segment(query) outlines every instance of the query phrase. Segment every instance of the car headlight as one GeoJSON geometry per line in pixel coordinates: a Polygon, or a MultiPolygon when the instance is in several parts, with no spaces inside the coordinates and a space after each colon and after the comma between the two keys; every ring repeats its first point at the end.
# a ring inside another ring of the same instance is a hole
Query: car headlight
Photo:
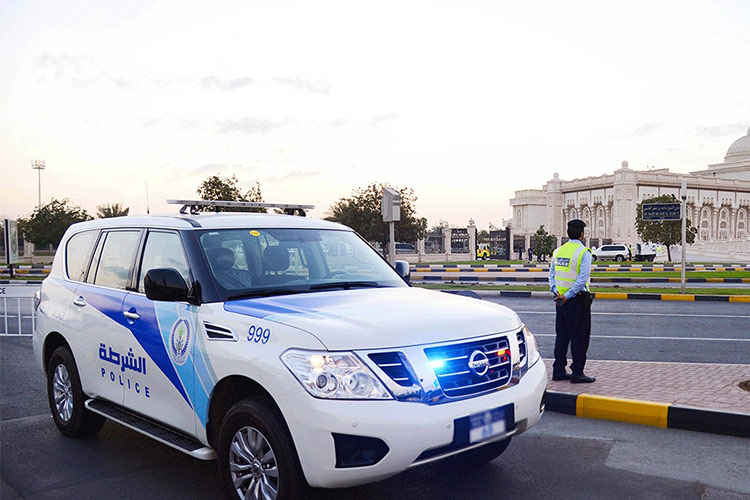
{"type": "Polygon", "coordinates": [[[529,368],[535,364],[541,357],[539,351],[537,342],[533,334],[529,330],[525,325],[523,331],[526,340],[527,352],[527,358],[528,360],[527,365],[529,368]]]}
{"type": "Polygon", "coordinates": [[[335,399],[392,399],[391,395],[375,375],[353,352],[339,352],[333,353],[322,351],[308,351],[292,349],[283,353],[281,359],[294,376],[311,395],[318,398],[335,399]]]}

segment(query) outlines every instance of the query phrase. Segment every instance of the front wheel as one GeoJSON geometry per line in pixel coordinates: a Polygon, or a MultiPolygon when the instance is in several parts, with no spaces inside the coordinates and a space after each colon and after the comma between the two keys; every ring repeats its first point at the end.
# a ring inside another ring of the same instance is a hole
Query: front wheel
{"type": "Polygon", "coordinates": [[[263,397],[253,397],[238,402],[228,412],[221,423],[217,451],[217,461],[220,475],[227,499],[235,500],[249,498],[264,500],[282,500],[304,498],[307,486],[290,433],[278,409],[263,397]]]}
{"type": "Polygon", "coordinates": [[[449,459],[458,467],[463,468],[474,468],[491,461],[500,456],[507,448],[512,438],[508,438],[498,441],[455,455],[449,459]]]}
{"type": "Polygon", "coordinates": [[[596,261],[597,260],[597,256],[596,255],[592,255],[592,261],[596,261]]]}
{"type": "Polygon", "coordinates": [[[47,369],[47,382],[49,406],[56,425],[62,434],[71,437],[90,437],[95,435],[104,424],[105,418],[88,410],[84,405],[86,398],[82,389],[76,364],[72,354],[67,347],[58,347],[51,356],[47,369]]]}

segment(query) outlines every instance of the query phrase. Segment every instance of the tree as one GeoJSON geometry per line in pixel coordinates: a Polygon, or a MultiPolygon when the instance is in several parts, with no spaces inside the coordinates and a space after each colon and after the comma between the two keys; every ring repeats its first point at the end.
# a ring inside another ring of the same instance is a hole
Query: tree
{"type": "Polygon", "coordinates": [[[550,234],[544,229],[544,225],[540,225],[534,236],[536,246],[533,250],[533,253],[543,258],[547,256],[551,256],[555,249],[556,243],[556,237],[550,234]]]}
{"type": "Polygon", "coordinates": [[[453,227],[447,220],[440,219],[437,223],[430,227],[429,232],[431,234],[435,234],[437,233],[442,234],[445,229],[448,229],[453,227]]]}
{"type": "Polygon", "coordinates": [[[111,204],[106,204],[97,206],[97,217],[101,219],[106,218],[118,217],[123,216],[127,216],[129,212],[129,208],[124,206],[119,203],[113,203],[111,204]]]}
{"type": "MultiPolygon", "coordinates": [[[[243,193],[239,185],[239,182],[235,175],[228,178],[222,178],[218,174],[210,176],[199,185],[197,192],[202,200],[240,201],[245,202],[264,202],[259,182],[256,181],[248,190],[243,193]]],[[[203,211],[231,211],[254,212],[266,213],[266,208],[234,208],[230,210],[217,209],[210,207],[204,207],[203,211]]]]}
{"type": "Polygon", "coordinates": [[[477,243],[489,243],[490,239],[490,235],[489,231],[485,230],[479,230],[477,234],[477,243]]]}
{"type": "MultiPolygon", "coordinates": [[[[349,198],[342,198],[331,206],[330,215],[326,220],[338,222],[352,228],[368,241],[379,242],[385,247],[389,239],[389,232],[388,223],[383,221],[381,211],[382,191],[384,187],[392,188],[389,184],[373,183],[366,187],[355,189],[349,198]]],[[[424,237],[427,227],[427,220],[423,218],[417,218],[415,214],[415,203],[417,199],[412,189],[403,187],[399,189],[395,188],[400,194],[401,198],[400,212],[401,220],[395,223],[395,237],[397,241],[415,241],[424,237]]]]}
{"type": "Polygon", "coordinates": [[[23,219],[21,224],[25,239],[37,245],[58,245],[67,228],[75,223],[93,219],[85,210],[71,203],[69,199],[58,200],[53,198],[50,202],[36,209],[28,219],[23,219]]]}
{"type": "MultiPolygon", "coordinates": [[[[668,260],[671,261],[671,246],[681,243],[681,221],[646,221],[642,220],[642,207],[643,203],[678,203],[680,202],[674,195],[670,194],[642,200],[637,206],[635,223],[637,232],[642,241],[655,243],[665,245],[668,253],[668,260]]],[[[697,229],[691,225],[690,220],[686,220],[686,244],[693,244],[697,233],[697,229]]]]}

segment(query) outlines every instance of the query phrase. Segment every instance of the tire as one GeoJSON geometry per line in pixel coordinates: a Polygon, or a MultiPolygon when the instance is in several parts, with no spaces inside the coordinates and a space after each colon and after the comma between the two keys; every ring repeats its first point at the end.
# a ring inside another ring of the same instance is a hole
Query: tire
{"type": "Polygon", "coordinates": [[[597,256],[592,254],[592,261],[596,261],[597,260],[597,256]]]}
{"type": "Polygon", "coordinates": [[[268,492],[275,487],[277,500],[287,500],[305,498],[309,488],[305,480],[291,435],[283,418],[278,409],[264,397],[251,397],[238,402],[229,410],[223,419],[219,433],[217,452],[217,464],[226,499],[236,500],[244,498],[248,489],[255,488],[258,499],[268,499],[275,497],[268,492]],[[232,471],[233,466],[245,468],[244,473],[232,471]],[[262,454],[266,457],[263,462],[254,456],[262,454]],[[235,476],[238,481],[235,487],[235,476]]]}
{"type": "Polygon", "coordinates": [[[616,257],[616,261],[619,262],[623,262],[625,259],[623,255],[617,255],[616,257]]]}
{"type": "Polygon", "coordinates": [[[648,262],[654,262],[655,258],[655,256],[649,256],[648,260],[650,261],[648,262]]]}
{"type": "Polygon", "coordinates": [[[503,440],[494,442],[456,455],[448,459],[456,466],[463,469],[472,469],[487,463],[499,457],[507,448],[511,440],[510,437],[503,440]]]}
{"type": "Polygon", "coordinates": [[[105,418],[88,410],[84,404],[87,398],[83,392],[77,367],[72,354],[67,347],[61,346],[54,351],[50,359],[47,369],[47,385],[49,406],[55,423],[62,434],[69,437],[84,438],[94,436],[101,428],[105,422],[105,418]]]}

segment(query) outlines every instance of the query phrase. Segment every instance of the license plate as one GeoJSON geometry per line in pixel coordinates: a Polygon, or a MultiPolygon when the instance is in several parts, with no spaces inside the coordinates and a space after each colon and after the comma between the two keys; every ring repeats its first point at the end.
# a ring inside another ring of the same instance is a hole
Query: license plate
{"type": "Polygon", "coordinates": [[[475,414],[469,416],[469,439],[470,443],[474,443],[486,440],[501,434],[505,434],[506,430],[506,411],[507,407],[500,407],[475,414]]]}

